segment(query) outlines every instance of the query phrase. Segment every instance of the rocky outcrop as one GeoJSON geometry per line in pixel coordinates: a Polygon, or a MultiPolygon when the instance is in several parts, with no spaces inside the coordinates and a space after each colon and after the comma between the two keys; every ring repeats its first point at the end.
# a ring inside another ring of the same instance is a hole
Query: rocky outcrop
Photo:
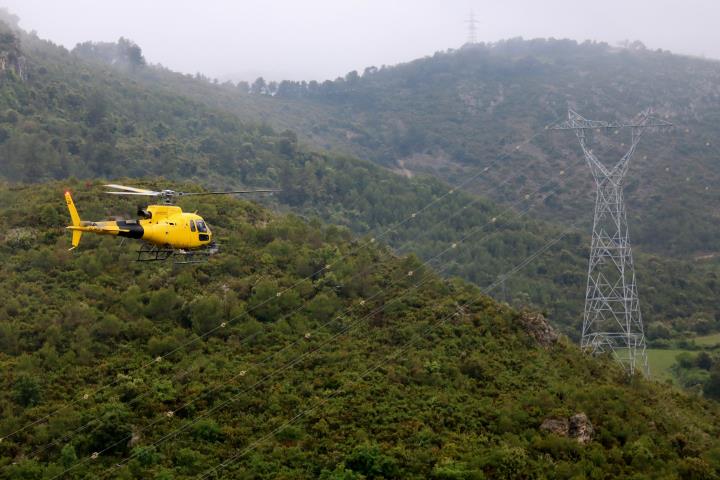
{"type": "Polygon", "coordinates": [[[578,413],[568,418],[549,418],[544,420],[540,427],[540,430],[552,433],[559,436],[573,438],[579,443],[585,445],[591,441],[594,433],[593,426],[585,413],[578,413]]]}
{"type": "Polygon", "coordinates": [[[5,74],[11,71],[21,80],[25,80],[26,77],[25,58],[20,50],[19,40],[15,34],[8,31],[3,31],[0,27],[0,73],[5,74]]]}
{"type": "Polygon", "coordinates": [[[131,438],[128,440],[127,445],[130,448],[137,446],[140,442],[142,438],[141,435],[141,430],[138,430],[133,427],[132,432],[131,438]]]}
{"type": "Polygon", "coordinates": [[[540,427],[540,430],[550,432],[560,436],[566,437],[569,436],[569,421],[564,418],[549,418],[544,420],[540,427]]]}
{"type": "Polygon", "coordinates": [[[569,436],[576,439],[580,444],[586,444],[591,441],[594,433],[594,429],[590,421],[585,413],[578,413],[569,418],[569,436]]]}
{"type": "Polygon", "coordinates": [[[4,73],[8,71],[14,72],[16,76],[22,80],[26,80],[25,63],[24,57],[13,56],[7,52],[0,52],[0,73],[4,73]]]}
{"type": "Polygon", "coordinates": [[[526,311],[521,313],[520,321],[524,330],[540,345],[547,348],[557,342],[558,338],[558,334],[544,317],[542,314],[533,312],[526,311]]]}

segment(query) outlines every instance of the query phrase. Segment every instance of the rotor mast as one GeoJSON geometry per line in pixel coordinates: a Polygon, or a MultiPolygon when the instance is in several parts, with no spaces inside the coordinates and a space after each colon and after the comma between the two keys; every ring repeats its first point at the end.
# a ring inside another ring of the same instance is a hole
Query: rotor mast
{"type": "Polygon", "coordinates": [[[639,367],[647,376],[648,370],[645,338],[623,195],[623,185],[630,161],[643,134],[649,128],[671,127],[671,123],[654,117],[649,109],[642,112],[629,122],[607,122],[586,119],[570,108],[567,120],[547,128],[554,130],[574,130],[596,184],[596,195],[581,341],[582,348],[593,353],[611,352],[631,375],[639,367]],[[606,166],[594,154],[587,144],[586,130],[611,129],[621,129],[630,128],[632,137],[630,146],[621,159],[611,167],[606,166]]]}

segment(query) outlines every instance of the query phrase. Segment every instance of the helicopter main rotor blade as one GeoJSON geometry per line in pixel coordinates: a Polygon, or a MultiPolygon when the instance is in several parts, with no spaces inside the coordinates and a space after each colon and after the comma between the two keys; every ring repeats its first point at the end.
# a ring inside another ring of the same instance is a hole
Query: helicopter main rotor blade
{"type": "MultiPolygon", "coordinates": [[[[160,192],[144,189],[115,184],[106,184],[105,187],[107,187],[125,191],[145,194],[150,195],[156,195],[160,193],[160,192]]],[[[106,192],[109,193],[121,193],[119,192],[106,192]]]]}
{"type": "Polygon", "coordinates": [[[108,194],[121,195],[128,195],[149,196],[157,196],[160,194],[157,192],[150,192],[152,191],[144,192],[133,192],[127,191],[129,192],[115,191],[105,191],[104,193],[108,194]]]}
{"type": "Polygon", "coordinates": [[[276,189],[259,189],[255,190],[245,190],[227,191],[205,192],[187,192],[189,193],[182,192],[178,192],[178,196],[203,195],[211,195],[234,194],[238,194],[261,193],[272,193],[279,192],[282,190],[276,189]]]}

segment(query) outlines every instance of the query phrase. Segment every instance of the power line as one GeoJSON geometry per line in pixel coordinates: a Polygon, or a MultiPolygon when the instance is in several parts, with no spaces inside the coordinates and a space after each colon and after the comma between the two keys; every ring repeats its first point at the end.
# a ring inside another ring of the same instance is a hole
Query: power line
{"type": "MultiPolygon", "coordinates": [[[[358,251],[384,237],[415,218],[439,202],[455,193],[490,170],[490,165],[483,168],[443,194],[433,199],[418,210],[392,225],[376,236],[358,245],[353,251],[358,251]]],[[[89,399],[101,392],[116,385],[121,379],[116,380],[84,394],[78,398],[39,418],[1,437],[0,442],[7,440],[31,427],[51,418],[58,413],[89,399]]],[[[280,289],[275,297],[269,298],[253,306],[253,308],[243,313],[243,315],[253,311],[278,298],[305,282],[330,269],[338,263],[348,257],[352,252],[348,252],[291,285],[280,289]]],[[[133,371],[143,370],[175,353],[225,327],[225,325],[219,325],[214,328],[199,335],[182,344],[174,349],[143,364],[133,371]]],[[[517,145],[527,144],[539,135],[535,134],[527,140],[517,145]]],[[[227,323],[234,321],[242,316],[242,315],[230,319],[227,323]]]]}
{"type": "MultiPolygon", "coordinates": [[[[191,339],[170,351],[153,359],[132,371],[143,370],[154,364],[158,363],[177,352],[225,327],[230,323],[274,300],[306,281],[315,277],[321,273],[330,269],[353,253],[359,251],[394,231],[401,226],[416,218],[421,214],[433,206],[479,178],[491,169],[492,165],[480,169],[475,173],[441,195],[435,198],[418,210],[392,225],[376,236],[365,241],[349,252],[342,255],[313,273],[289,286],[279,290],[275,297],[271,297],[255,305],[250,309],[191,339]]],[[[86,392],[79,398],[12,432],[0,438],[0,441],[6,440],[19,433],[52,417],[63,410],[96,396],[102,391],[117,385],[119,378],[114,381],[90,392],[86,392]]],[[[517,144],[516,149],[533,141],[541,133],[537,133],[517,144]]],[[[449,217],[444,217],[434,223],[433,227],[455,216],[454,214],[449,217]]],[[[481,199],[475,194],[468,205],[473,204],[481,199]]],[[[513,178],[509,177],[504,181],[497,184],[493,188],[498,188],[513,178]]],[[[256,332],[242,342],[256,336],[261,332],[256,332]]],[[[508,156],[507,154],[495,161],[498,162],[508,156]]],[[[307,301],[295,310],[298,311],[308,302],[307,301]]]]}
{"type": "MultiPolygon", "coordinates": [[[[313,406],[302,411],[287,421],[259,439],[232,457],[209,470],[199,477],[201,480],[206,478],[213,473],[233,463],[254,449],[260,444],[278,433],[289,426],[297,420],[312,412],[340,393],[343,389],[337,389],[324,399],[318,402],[313,406]]],[[[574,223],[559,235],[547,242],[539,249],[527,257],[521,262],[504,274],[503,277],[507,278],[526,266],[547,250],[557,243],[575,227],[574,223]]],[[[448,320],[463,313],[464,309],[482,296],[478,295],[455,309],[453,313],[443,318],[438,324],[443,324],[448,320]]],[[[360,373],[360,379],[380,368],[380,366],[387,365],[388,359],[386,358],[360,373]]],[[[396,353],[393,358],[396,358],[407,351],[412,345],[415,337],[411,337],[396,353]]],[[[489,286],[480,290],[482,295],[486,295],[500,283],[496,282],[489,286]]],[[[425,335],[434,329],[436,324],[431,323],[422,334],[425,335]]]]}
{"type": "MultiPolygon", "coordinates": [[[[356,320],[332,337],[322,345],[311,352],[307,352],[297,357],[289,363],[275,370],[267,375],[247,389],[205,412],[191,421],[167,434],[159,440],[150,445],[155,446],[175,436],[184,430],[189,427],[228,404],[241,395],[252,389],[278,373],[285,370],[295,365],[308,355],[319,351],[322,346],[332,343],[331,341],[348,332],[362,321],[370,317],[390,304],[397,301],[405,296],[409,290],[401,295],[381,305],[374,311],[367,315],[356,320]]],[[[448,252],[457,248],[458,244],[462,243],[476,233],[471,231],[455,242],[449,245],[441,252],[431,259],[423,263],[421,267],[427,266],[434,260],[448,252]]],[[[127,440],[127,437],[97,452],[93,453],[90,457],[87,457],[61,474],[61,475],[92,459],[96,458],[100,455],[127,440]]],[[[436,272],[427,276],[431,280],[436,279],[438,274],[440,274],[450,266],[446,264],[436,272]]],[[[111,467],[110,471],[126,463],[138,454],[133,454],[119,463],[115,467],[111,467]]],[[[194,398],[178,409],[174,410],[172,416],[179,410],[187,407],[202,395],[199,395],[194,398]]],[[[489,225],[495,224],[497,217],[493,217],[490,221],[480,227],[483,228],[489,225]]],[[[248,370],[243,370],[240,374],[230,379],[226,383],[246,374],[248,370]]],[[[144,428],[140,431],[146,430],[159,422],[162,418],[162,417],[144,428]]],[[[276,352],[262,362],[261,365],[275,356],[278,352],[276,352]]],[[[413,289],[418,288],[427,282],[424,281],[419,284],[412,286],[413,289]]],[[[530,209],[532,205],[529,205],[522,215],[526,214],[530,209]]],[[[374,297],[390,288],[387,287],[372,297],[374,297]]],[[[219,388],[217,387],[203,394],[211,393],[219,388]]],[[[298,339],[289,346],[291,346],[297,343],[301,339],[298,339]]],[[[407,272],[408,276],[412,276],[414,272],[407,272]]],[[[545,185],[538,187],[539,192],[545,185]]],[[[510,212],[510,207],[506,211],[510,212]]],[[[286,350],[287,346],[281,350],[286,350]]]]}
{"type": "MultiPolygon", "coordinates": [[[[470,201],[465,204],[462,208],[457,209],[450,215],[442,218],[435,222],[432,226],[421,233],[421,237],[431,232],[433,228],[443,223],[447,222],[461,214],[469,207],[483,199],[481,196],[473,195],[470,201]]],[[[30,455],[32,456],[45,451],[52,446],[70,438],[75,434],[84,430],[93,423],[95,419],[94,418],[87,421],[87,423],[78,427],[74,430],[51,442],[33,451],[30,455]]],[[[514,206],[518,205],[529,199],[531,194],[535,194],[542,187],[538,187],[535,191],[525,195],[524,199],[514,203],[510,207],[503,210],[497,215],[500,216],[510,212],[514,206]]],[[[307,300],[294,310],[283,315],[275,321],[281,321],[291,317],[304,308],[309,300],[307,300]]],[[[511,181],[515,176],[509,176],[502,181],[495,184],[493,189],[497,189],[511,181]]],[[[259,335],[260,330],[244,338],[239,344],[242,345],[259,335]]],[[[128,402],[130,404],[152,392],[149,390],[139,394],[128,402]]],[[[168,356],[196,340],[192,340],[183,345],[178,347],[172,352],[165,355],[168,356]]],[[[358,271],[349,279],[351,280],[363,273],[358,271]]],[[[234,319],[222,323],[218,326],[222,328],[234,319]]],[[[408,244],[417,239],[417,236],[413,239],[406,242],[408,244]]],[[[89,434],[101,427],[98,425],[89,434]]],[[[489,167],[485,167],[482,172],[488,171],[489,167]]],[[[320,326],[322,328],[328,324],[320,326]]]]}

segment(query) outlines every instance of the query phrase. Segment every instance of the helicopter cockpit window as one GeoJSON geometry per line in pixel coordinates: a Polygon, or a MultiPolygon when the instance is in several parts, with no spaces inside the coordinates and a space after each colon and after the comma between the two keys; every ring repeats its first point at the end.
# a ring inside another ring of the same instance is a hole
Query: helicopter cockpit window
{"type": "Polygon", "coordinates": [[[207,228],[204,222],[205,221],[199,220],[197,222],[197,228],[199,232],[205,233],[207,232],[207,228]]]}
{"type": "Polygon", "coordinates": [[[195,232],[196,230],[195,222],[192,220],[190,220],[190,228],[192,232],[195,232]]]}

